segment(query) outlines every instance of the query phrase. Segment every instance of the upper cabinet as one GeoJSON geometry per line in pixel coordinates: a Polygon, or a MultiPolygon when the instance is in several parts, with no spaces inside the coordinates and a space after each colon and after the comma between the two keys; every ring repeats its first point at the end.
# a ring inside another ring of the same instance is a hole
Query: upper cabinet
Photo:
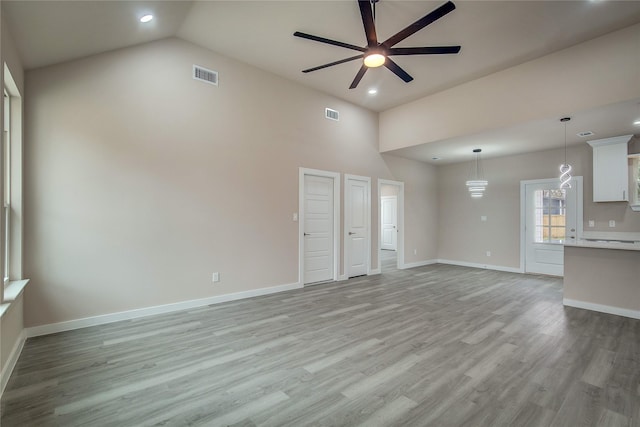
{"type": "Polygon", "coordinates": [[[593,147],[593,202],[614,202],[629,201],[629,179],[628,156],[628,143],[633,135],[622,136],[591,141],[587,142],[593,147]]]}

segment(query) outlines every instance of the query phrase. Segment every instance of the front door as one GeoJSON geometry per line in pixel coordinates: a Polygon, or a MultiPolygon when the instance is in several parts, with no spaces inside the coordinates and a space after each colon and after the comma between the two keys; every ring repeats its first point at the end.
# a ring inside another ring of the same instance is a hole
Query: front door
{"type": "Polygon", "coordinates": [[[397,196],[381,196],[381,249],[390,250],[397,250],[397,196]]]}
{"type": "Polygon", "coordinates": [[[563,276],[564,244],[565,240],[573,240],[577,237],[578,223],[579,199],[578,194],[582,192],[580,176],[571,181],[572,189],[560,189],[558,179],[524,182],[525,210],[525,263],[524,268],[526,273],[534,273],[563,276]]]}
{"type": "Polygon", "coordinates": [[[347,260],[346,264],[348,268],[347,277],[353,277],[368,274],[370,247],[370,178],[347,176],[345,186],[346,203],[345,204],[345,253],[347,256],[347,260]]]}
{"type": "Polygon", "coordinates": [[[333,191],[334,185],[333,178],[321,176],[304,175],[304,225],[303,229],[304,247],[304,284],[334,280],[334,231],[334,198],[333,191]]]}

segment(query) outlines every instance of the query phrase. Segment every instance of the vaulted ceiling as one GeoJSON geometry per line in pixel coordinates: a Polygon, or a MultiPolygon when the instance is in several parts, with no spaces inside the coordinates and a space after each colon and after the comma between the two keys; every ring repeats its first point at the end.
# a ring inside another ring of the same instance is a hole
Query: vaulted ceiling
{"type": "MultiPolygon", "coordinates": [[[[348,88],[362,63],[358,60],[306,74],[300,70],[353,56],[355,51],[293,37],[296,30],[360,46],[367,44],[357,3],[353,0],[311,1],[22,1],[3,0],[3,19],[9,26],[26,68],[31,69],[162,38],[176,36],[232,58],[375,111],[383,111],[574,45],[640,22],[640,1],[455,1],[455,10],[400,43],[397,47],[451,45],[463,46],[458,55],[393,57],[414,78],[413,82],[405,83],[385,68],[370,69],[356,89],[348,88]],[[143,13],[152,13],[156,18],[148,25],[137,21],[143,13]],[[367,92],[374,88],[378,91],[374,96],[367,92]]],[[[384,40],[441,5],[445,1],[410,1],[380,0],[376,6],[376,25],[379,40],[384,40]]],[[[611,115],[620,116],[620,107],[591,112],[593,126],[588,129],[598,133],[594,126],[611,126],[611,115]]],[[[558,127],[550,123],[527,124],[511,131],[521,134],[542,134],[558,127]]],[[[632,101],[625,106],[629,115],[635,114],[636,105],[632,101]]],[[[429,153],[420,157],[418,148],[411,154],[429,162],[429,153]]],[[[507,129],[493,137],[511,132],[507,129]]],[[[623,131],[635,130],[630,125],[623,131]]]]}

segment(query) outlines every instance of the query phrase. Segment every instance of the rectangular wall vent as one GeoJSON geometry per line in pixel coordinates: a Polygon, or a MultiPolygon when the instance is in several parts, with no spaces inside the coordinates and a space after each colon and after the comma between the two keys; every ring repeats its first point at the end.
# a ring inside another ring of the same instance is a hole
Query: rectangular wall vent
{"type": "Polygon", "coordinates": [[[325,117],[332,120],[339,121],[339,112],[335,110],[329,108],[325,108],[325,117]]]}
{"type": "Polygon", "coordinates": [[[200,66],[193,64],[193,79],[201,81],[218,86],[218,74],[216,71],[210,70],[200,66]]]}
{"type": "Polygon", "coordinates": [[[595,135],[592,131],[585,131],[577,134],[577,136],[582,137],[586,137],[590,136],[595,135]]]}

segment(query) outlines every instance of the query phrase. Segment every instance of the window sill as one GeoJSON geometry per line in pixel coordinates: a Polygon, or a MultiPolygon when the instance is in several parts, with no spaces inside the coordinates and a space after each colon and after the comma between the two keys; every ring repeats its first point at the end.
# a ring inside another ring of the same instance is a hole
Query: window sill
{"type": "Polygon", "coordinates": [[[7,311],[11,305],[21,294],[29,281],[29,279],[22,280],[10,281],[6,287],[4,291],[4,300],[0,306],[0,317],[2,317],[7,311]]]}

